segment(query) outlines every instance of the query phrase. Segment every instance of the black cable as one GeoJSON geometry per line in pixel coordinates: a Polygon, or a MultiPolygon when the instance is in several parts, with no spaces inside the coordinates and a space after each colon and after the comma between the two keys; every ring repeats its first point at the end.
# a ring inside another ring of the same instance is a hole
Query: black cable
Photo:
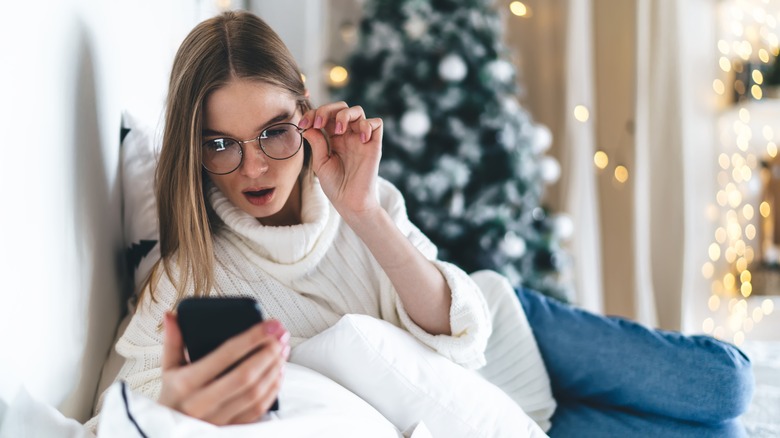
{"type": "Polygon", "coordinates": [[[133,424],[138,431],[142,438],[148,438],[147,436],[140,427],[130,411],[127,395],[127,386],[125,381],[121,381],[122,391],[122,395],[125,407],[126,412],[129,419],[133,424]]]}

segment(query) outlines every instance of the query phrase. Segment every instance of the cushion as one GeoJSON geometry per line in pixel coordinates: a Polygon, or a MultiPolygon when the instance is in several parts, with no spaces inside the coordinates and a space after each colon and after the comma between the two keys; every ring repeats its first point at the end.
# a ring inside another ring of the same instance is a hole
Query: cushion
{"type": "MultiPolygon", "coordinates": [[[[219,427],[206,423],[165,407],[142,395],[131,391],[121,382],[114,383],[107,392],[98,427],[98,437],[125,438],[136,438],[142,435],[137,430],[142,430],[146,436],[155,437],[250,438],[262,437],[267,438],[325,437],[354,438],[374,437],[383,438],[398,438],[402,435],[373,408],[358,397],[326,378],[304,367],[287,363],[284,382],[280,394],[280,410],[265,416],[262,421],[253,424],[219,427]]],[[[425,434],[415,431],[414,438],[427,438],[425,434]]]]}
{"type": "Polygon", "coordinates": [[[122,180],[123,220],[124,240],[128,272],[132,274],[134,288],[133,293],[137,293],[140,283],[145,279],[155,262],[159,259],[158,232],[158,222],[154,189],[154,177],[161,144],[161,135],[155,133],[154,129],[128,112],[124,112],[122,116],[121,164],[122,180]]]}
{"type": "Polygon", "coordinates": [[[467,370],[443,357],[422,344],[405,331],[387,322],[365,315],[346,315],[334,326],[294,348],[289,361],[314,369],[350,390],[372,405],[401,431],[408,430],[423,421],[434,437],[545,437],[544,432],[502,391],[472,371],[467,370]]]}

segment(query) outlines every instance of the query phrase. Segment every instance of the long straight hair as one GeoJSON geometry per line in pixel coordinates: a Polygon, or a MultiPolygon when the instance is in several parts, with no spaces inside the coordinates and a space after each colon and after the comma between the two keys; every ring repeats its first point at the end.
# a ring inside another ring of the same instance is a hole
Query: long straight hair
{"type": "MultiPolygon", "coordinates": [[[[209,94],[223,86],[233,79],[250,79],[273,85],[287,91],[296,99],[299,109],[304,112],[311,108],[299,68],[286,46],[269,25],[253,14],[243,11],[229,11],[198,24],[183,41],[174,59],[168,92],[162,148],[156,172],[156,192],[160,234],[161,259],[146,280],[144,290],[148,289],[155,300],[154,285],[159,279],[161,267],[172,282],[180,300],[192,287],[196,296],[208,295],[215,286],[214,273],[213,233],[220,222],[206,198],[205,172],[202,167],[201,155],[202,135],[202,118],[204,103],[209,94]],[[172,270],[172,261],[178,269],[172,270]]],[[[308,169],[311,152],[309,146],[304,144],[304,170],[308,169]]]]}

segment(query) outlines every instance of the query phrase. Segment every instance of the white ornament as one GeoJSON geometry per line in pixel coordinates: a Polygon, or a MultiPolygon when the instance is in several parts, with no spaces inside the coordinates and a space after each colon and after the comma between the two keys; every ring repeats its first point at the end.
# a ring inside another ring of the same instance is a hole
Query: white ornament
{"type": "Polygon", "coordinates": [[[430,119],[426,112],[419,110],[410,110],[403,114],[400,123],[404,133],[412,137],[420,138],[424,136],[429,132],[431,123],[430,124],[430,119]]]}
{"type": "Polygon", "coordinates": [[[571,238],[574,232],[574,224],[570,216],[563,214],[557,214],[553,220],[553,231],[556,236],[563,240],[567,240],[571,238]]]}
{"type": "Polygon", "coordinates": [[[450,207],[449,212],[451,217],[460,217],[464,214],[465,201],[463,193],[460,191],[455,191],[452,196],[450,203],[450,207]]]}
{"type": "Polygon", "coordinates": [[[550,148],[552,141],[552,136],[551,132],[548,127],[542,124],[536,124],[533,136],[532,145],[532,149],[535,154],[539,155],[545,152],[550,148]]]}
{"type": "Polygon", "coordinates": [[[455,54],[451,54],[444,57],[440,62],[438,66],[438,72],[441,78],[450,82],[458,82],[464,79],[467,73],[467,65],[461,57],[455,54]]]}
{"type": "Polygon", "coordinates": [[[539,164],[540,170],[540,174],[542,179],[546,184],[550,184],[554,183],[559,179],[561,172],[560,164],[558,162],[554,157],[549,156],[545,156],[541,158],[539,164]]]}
{"type": "Polygon", "coordinates": [[[518,258],[525,254],[526,250],[526,244],[525,240],[520,237],[515,233],[509,230],[505,235],[499,245],[500,250],[509,257],[514,258],[518,258]]]}
{"type": "Polygon", "coordinates": [[[486,67],[487,71],[492,78],[501,83],[507,83],[511,80],[513,72],[513,68],[511,64],[504,60],[499,60],[491,61],[486,67]]]}
{"type": "Polygon", "coordinates": [[[405,31],[408,37],[413,40],[416,40],[423,36],[428,30],[428,26],[426,22],[418,15],[412,15],[403,25],[405,31]]]}

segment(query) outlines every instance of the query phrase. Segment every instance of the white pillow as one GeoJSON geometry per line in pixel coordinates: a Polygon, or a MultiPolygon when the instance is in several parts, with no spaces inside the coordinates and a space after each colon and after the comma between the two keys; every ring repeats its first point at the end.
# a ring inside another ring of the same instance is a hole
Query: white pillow
{"type": "Polygon", "coordinates": [[[320,437],[325,438],[401,438],[400,432],[374,409],[358,397],[316,372],[294,364],[287,364],[283,386],[279,395],[281,409],[264,417],[263,421],[247,425],[218,427],[185,415],[158,404],[154,401],[123,387],[121,382],[114,383],[107,392],[98,427],[98,437],[115,438],[137,438],[141,436],[128,415],[129,411],[141,431],[148,437],[253,438],[259,437],[272,438],[320,437]]]}
{"type": "Polygon", "coordinates": [[[121,143],[121,158],[124,240],[128,265],[128,273],[132,274],[134,288],[133,293],[137,293],[139,285],[146,277],[154,263],[159,259],[159,237],[154,180],[162,139],[146,123],[125,111],[122,116],[123,137],[121,143]]]}
{"type": "Polygon", "coordinates": [[[467,370],[443,357],[417,341],[407,332],[387,322],[365,315],[345,315],[337,324],[293,349],[290,360],[319,372],[352,391],[373,406],[400,430],[408,430],[422,420],[434,437],[458,438],[545,437],[545,433],[501,390],[472,371],[467,370]]]}

